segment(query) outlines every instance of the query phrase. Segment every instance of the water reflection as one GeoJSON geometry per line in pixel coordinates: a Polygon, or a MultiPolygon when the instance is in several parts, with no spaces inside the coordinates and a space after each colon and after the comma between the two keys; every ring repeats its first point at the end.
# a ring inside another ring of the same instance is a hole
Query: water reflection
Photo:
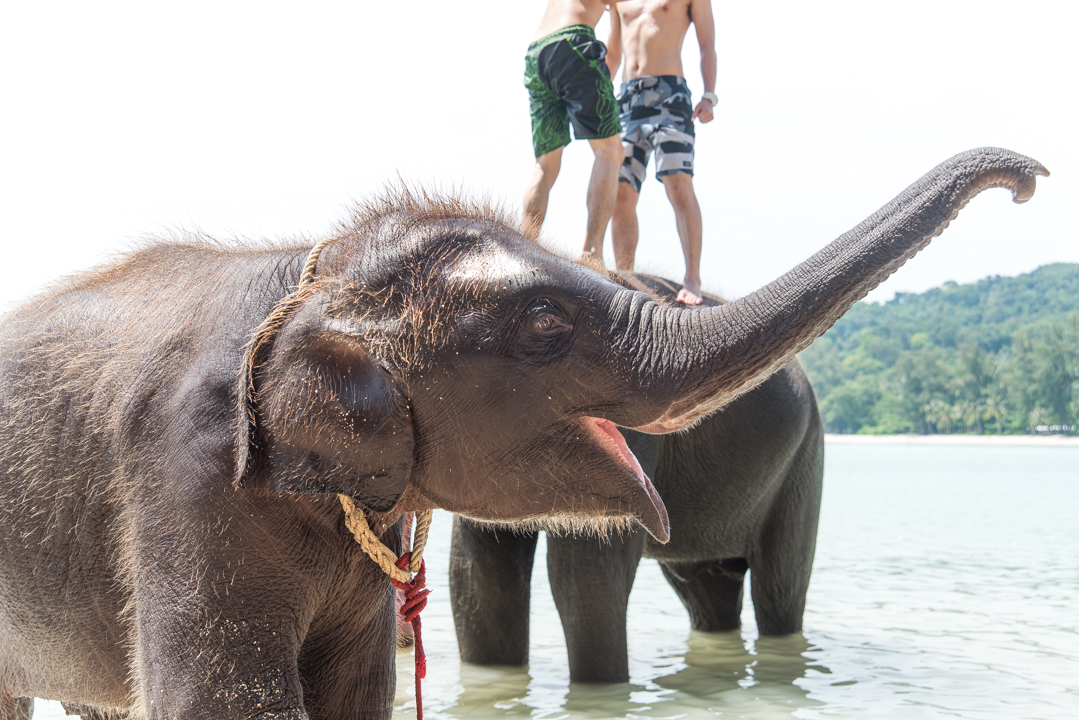
{"type": "Polygon", "coordinates": [[[713,718],[727,713],[744,714],[751,711],[753,718],[788,717],[798,709],[819,707],[798,684],[808,672],[829,673],[809,656],[815,648],[801,636],[747,640],[738,633],[709,634],[690,632],[681,652],[658,660],[646,677],[625,684],[605,685],[567,683],[562,675],[552,675],[543,668],[537,668],[534,675],[524,668],[460,666],[457,685],[429,703],[433,718],[500,718],[523,717],[558,720],[594,720],[602,718],[713,718]]]}
{"type": "Polygon", "coordinates": [[[531,679],[525,667],[484,667],[462,664],[458,673],[463,690],[454,703],[445,713],[450,717],[528,717],[532,715],[531,703],[527,699],[531,679]]]}
{"type": "Polygon", "coordinates": [[[814,647],[801,635],[746,640],[737,632],[708,634],[691,631],[688,641],[688,650],[684,657],[685,667],[674,674],[655,678],[654,684],[678,693],[665,699],[706,710],[712,713],[753,710],[754,717],[768,717],[770,708],[786,717],[797,708],[816,707],[821,703],[808,699],[808,692],[798,685],[810,669],[818,673],[829,673],[827,669],[807,656],[814,647]]]}

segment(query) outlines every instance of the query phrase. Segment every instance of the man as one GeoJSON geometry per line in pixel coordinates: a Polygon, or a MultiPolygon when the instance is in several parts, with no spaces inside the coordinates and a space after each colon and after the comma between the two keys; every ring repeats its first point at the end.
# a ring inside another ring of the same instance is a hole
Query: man
{"type": "Polygon", "coordinates": [[[710,0],[627,0],[611,4],[611,28],[608,61],[612,76],[625,54],[619,105],[624,151],[612,224],[612,235],[617,269],[632,270],[638,238],[636,207],[650,153],[656,152],[656,178],[663,183],[675,213],[677,229],[685,257],[686,275],[676,300],[689,305],[701,304],[700,260],[702,241],[701,213],[692,184],[694,150],[694,121],[711,122],[715,103],[716,57],[714,46],[714,24],[710,0]],[[695,28],[701,54],[700,64],[705,92],[695,108],[682,70],[681,47],[691,23],[695,28]]]}
{"type": "Polygon", "coordinates": [[[608,4],[603,0],[548,0],[543,19],[526,56],[525,84],[529,91],[533,141],[536,162],[533,176],[524,198],[525,222],[538,231],[544,220],[550,191],[559,173],[562,148],[570,142],[569,124],[573,125],[574,137],[589,140],[595,159],[586,196],[588,215],[582,260],[601,266],[603,238],[613,211],[617,192],[619,167],[623,160],[618,114],[605,47],[595,36],[594,28],[608,4]]]}

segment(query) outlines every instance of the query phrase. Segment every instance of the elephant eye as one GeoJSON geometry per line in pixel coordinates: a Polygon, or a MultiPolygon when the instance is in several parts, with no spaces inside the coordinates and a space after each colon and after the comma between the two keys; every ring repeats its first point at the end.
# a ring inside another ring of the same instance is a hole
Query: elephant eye
{"type": "Polygon", "coordinates": [[[556,306],[548,300],[540,300],[533,304],[529,311],[530,321],[534,330],[542,335],[553,336],[571,330],[572,326],[556,306]]]}

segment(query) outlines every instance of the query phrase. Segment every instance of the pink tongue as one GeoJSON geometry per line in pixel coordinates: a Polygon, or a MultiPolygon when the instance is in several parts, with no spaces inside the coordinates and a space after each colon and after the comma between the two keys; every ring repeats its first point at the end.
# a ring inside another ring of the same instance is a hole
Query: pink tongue
{"type": "Polygon", "coordinates": [[[637,459],[627,445],[624,438],[613,423],[604,419],[595,419],[596,426],[612,440],[616,448],[621,455],[641,479],[648,480],[637,459]]]}

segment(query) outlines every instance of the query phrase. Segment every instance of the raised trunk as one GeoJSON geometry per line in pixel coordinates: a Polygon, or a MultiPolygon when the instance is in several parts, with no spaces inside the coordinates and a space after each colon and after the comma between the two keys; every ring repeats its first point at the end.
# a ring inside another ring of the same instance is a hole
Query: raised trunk
{"type": "Polygon", "coordinates": [[[969,200],[986,188],[1005,187],[1012,191],[1015,202],[1025,202],[1034,193],[1036,176],[1050,174],[1038,162],[1004,149],[984,148],[961,153],[933,169],[865,221],[777,280],[739,300],[716,307],[698,310],[681,310],[634,298],[624,297],[628,322],[624,338],[649,354],[637,356],[645,378],[679,378],[669,394],[647,386],[642,389],[665,408],[659,420],[635,428],[649,432],[666,432],[683,427],[756,386],[827,330],[845,312],[941,233],[969,200]]]}

